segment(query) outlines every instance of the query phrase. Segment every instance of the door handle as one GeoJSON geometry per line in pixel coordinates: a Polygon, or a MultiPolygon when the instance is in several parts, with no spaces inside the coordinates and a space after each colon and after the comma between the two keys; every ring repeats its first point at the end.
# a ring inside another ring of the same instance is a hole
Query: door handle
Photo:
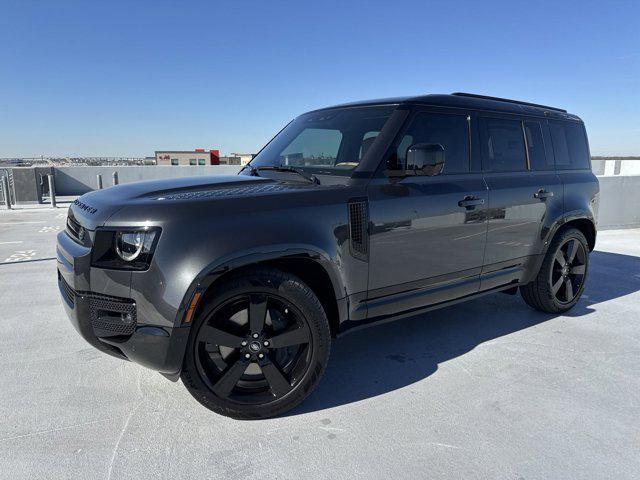
{"type": "Polygon", "coordinates": [[[534,196],[532,197],[543,200],[549,197],[553,197],[554,193],[550,191],[546,191],[545,189],[541,188],[538,191],[532,195],[534,196]]]}
{"type": "Polygon", "coordinates": [[[459,207],[463,207],[469,209],[473,209],[475,206],[482,205],[486,202],[485,201],[484,199],[468,195],[464,197],[464,199],[459,201],[458,203],[459,207]]]}

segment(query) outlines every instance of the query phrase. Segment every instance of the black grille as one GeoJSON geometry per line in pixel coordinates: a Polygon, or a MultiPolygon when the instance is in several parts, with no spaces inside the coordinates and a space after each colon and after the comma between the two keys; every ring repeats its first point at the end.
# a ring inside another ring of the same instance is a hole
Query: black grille
{"type": "Polygon", "coordinates": [[[60,288],[63,295],[68,304],[73,308],[78,297],[88,300],[90,321],[96,335],[100,337],[115,336],[128,336],[134,333],[137,323],[137,316],[136,305],[134,301],[130,299],[99,294],[91,292],[77,292],[71,288],[58,271],[58,276],[60,288]]]}
{"type": "Polygon", "coordinates": [[[350,235],[350,244],[353,255],[361,257],[368,255],[368,205],[366,200],[355,200],[348,203],[349,213],[350,235]]]}
{"type": "Polygon", "coordinates": [[[118,335],[129,336],[135,331],[136,325],[136,304],[131,300],[92,294],[90,297],[90,309],[91,323],[97,336],[118,335]]]}

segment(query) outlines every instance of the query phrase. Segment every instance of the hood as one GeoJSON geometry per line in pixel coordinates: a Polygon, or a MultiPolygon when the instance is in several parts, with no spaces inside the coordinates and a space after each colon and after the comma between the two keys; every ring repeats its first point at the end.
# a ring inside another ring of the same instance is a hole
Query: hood
{"type": "Polygon", "coordinates": [[[172,203],[178,201],[252,196],[272,194],[303,189],[308,189],[310,185],[294,182],[283,182],[268,178],[242,175],[216,175],[178,178],[137,182],[124,184],[84,194],[73,203],[69,210],[69,215],[85,228],[92,230],[102,225],[121,208],[130,205],[138,205],[147,203],[156,205],[160,202],[172,203]]]}

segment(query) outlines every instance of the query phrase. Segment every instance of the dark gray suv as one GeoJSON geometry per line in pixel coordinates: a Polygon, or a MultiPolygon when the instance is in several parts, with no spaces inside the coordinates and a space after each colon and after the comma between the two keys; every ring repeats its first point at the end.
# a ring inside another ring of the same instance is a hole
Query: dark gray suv
{"type": "Polygon", "coordinates": [[[559,108],[462,93],[369,101],[318,110],[297,117],[269,142],[238,176],[195,177],[127,184],[85,194],[70,207],[66,230],[58,235],[57,257],[58,279],[63,302],[75,328],[92,345],[108,354],[144,365],[184,384],[200,403],[221,414],[243,419],[271,417],[295,407],[316,387],[327,365],[332,340],[349,329],[414,315],[493,292],[521,293],[528,306],[556,315],[573,307],[582,294],[596,237],[595,213],[599,188],[591,169],[585,127],[579,118],[559,108]]]}

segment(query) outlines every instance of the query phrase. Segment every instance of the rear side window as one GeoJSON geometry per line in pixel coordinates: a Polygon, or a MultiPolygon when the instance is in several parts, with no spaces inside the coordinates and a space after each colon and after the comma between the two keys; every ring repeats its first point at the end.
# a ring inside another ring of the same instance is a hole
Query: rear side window
{"type": "Polygon", "coordinates": [[[533,121],[525,121],[523,124],[529,161],[530,167],[532,171],[549,170],[554,170],[553,159],[548,159],[546,156],[542,132],[539,122],[533,121]]]}
{"type": "Polygon", "coordinates": [[[549,124],[555,159],[556,168],[560,170],[590,169],[590,161],[586,137],[583,125],[578,123],[560,122],[549,121],[549,124]]]}
{"type": "Polygon", "coordinates": [[[484,167],[486,170],[494,172],[510,172],[523,171],[527,170],[525,147],[522,125],[520,121],[491,118],[480,118],[481,147],[484,167]]]}
{"type": "Polygon", "coordinates": [[[445,160],[443,174],[457,174],[469,172],[469,129],[466,115],[419,113],[413,120],[400,140],[396,150],[396,158],[389,162],[390,166],[395,160],[401,169],[406,163],[406,152],[411,145],[419,143],[440,144],[445,150],[445,160]]]}

